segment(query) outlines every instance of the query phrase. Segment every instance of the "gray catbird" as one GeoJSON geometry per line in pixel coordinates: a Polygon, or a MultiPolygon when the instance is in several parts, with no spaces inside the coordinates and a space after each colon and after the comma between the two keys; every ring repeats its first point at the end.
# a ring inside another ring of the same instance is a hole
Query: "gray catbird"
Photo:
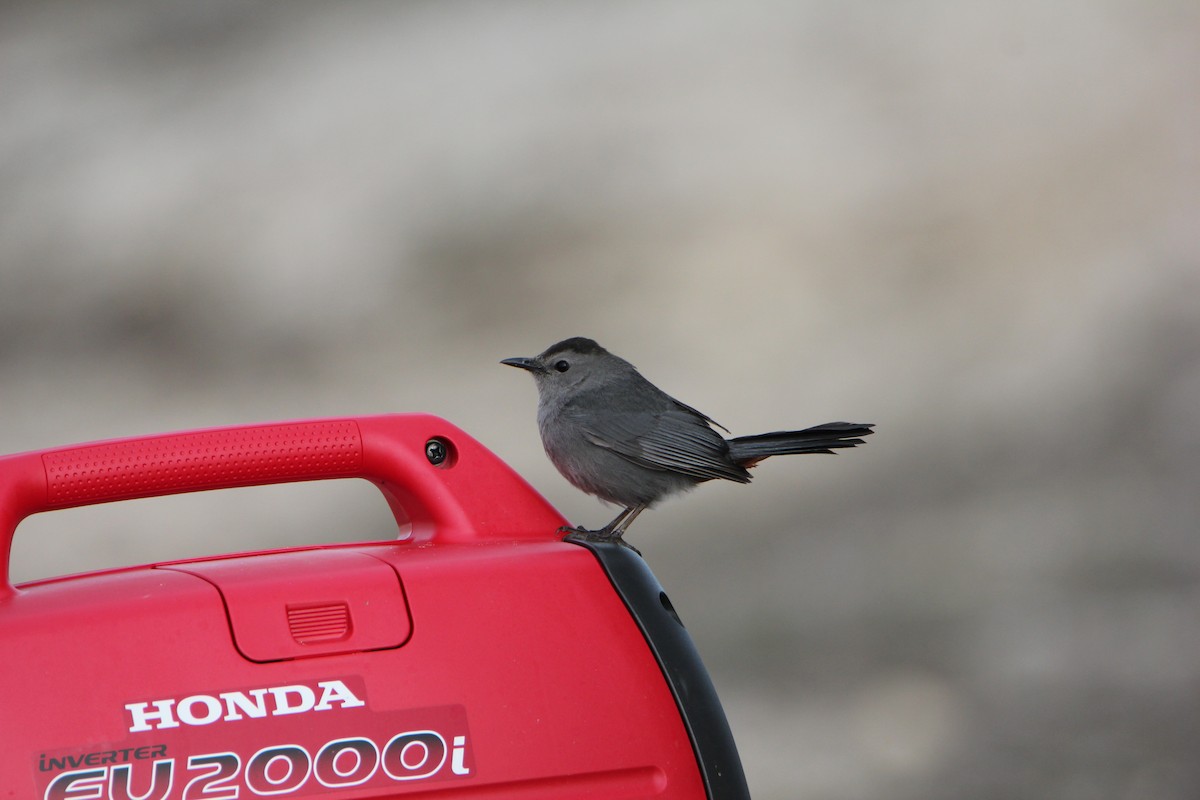
{"type": "Polygon", "coordinates": [[[663,498],[714,478],[749,483],[749,468],[770,456],[805,453],[831,453],[863,443],[861,437],[873,433],[871,424],[833,422],[797,431],[783,431],[726,439],[711,426],[728,431],[706,415],[671,397],[646,380],[630,363],[610,353],[591,339],[576,336],[553,345],[536,357],[505,358],[501,363],[530,371],[539,391],[538,422],[544,450],[566,480],[585,492],[625,508],[614,520],[600,530],[568,529],[592,539],[618,540],[640,512],[663,498]]]}

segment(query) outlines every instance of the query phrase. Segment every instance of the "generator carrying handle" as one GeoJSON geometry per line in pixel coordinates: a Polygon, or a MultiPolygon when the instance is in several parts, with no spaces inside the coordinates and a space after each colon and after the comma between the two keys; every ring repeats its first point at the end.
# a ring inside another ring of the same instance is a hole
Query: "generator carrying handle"
{"type": "Polygon", "coordinates": [[[131,499],[227,488],[327,479],[364,478],[376,484],[387,499],[399,526],[410,525],[412,540],[463,543],[515,539],[553,539],[565,520],[535,490],[494,454],[452,424],[428,414],[385,415],[305,420],[208,429],[104,441],[0,457],[0,599],[14,591],[9,581],[10,546],[17,526],[29,515],[52,510],[131,499]]]}

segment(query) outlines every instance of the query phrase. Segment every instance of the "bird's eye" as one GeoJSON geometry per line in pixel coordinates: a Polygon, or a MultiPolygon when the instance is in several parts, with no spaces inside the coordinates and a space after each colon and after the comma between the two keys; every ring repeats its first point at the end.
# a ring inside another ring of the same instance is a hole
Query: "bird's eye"
{"type": "Polygon", "coordinates": [[[555,370],[561,373],[566,371],[570,368],[570,364],[565,360],[558,360],[553,366],[555,370]]]}

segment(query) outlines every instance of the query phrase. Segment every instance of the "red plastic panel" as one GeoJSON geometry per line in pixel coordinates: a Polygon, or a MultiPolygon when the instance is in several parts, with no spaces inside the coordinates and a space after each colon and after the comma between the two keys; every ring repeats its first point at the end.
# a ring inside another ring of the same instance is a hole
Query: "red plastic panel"
{"type": "Polygon", "coordinates": [[[447,798],[703,798],[705,794],[686,730],[654,657],[592,555],[570,544],[525,542],[482,545],[388,544],[317,550],[312,557],[368,556],[391,565],[402,575],[413,619],[412,637],[400,648],[251,664],[232,645],[220,592],[204,579],[172,569],[139,568],[29,586],[0,605],[0,636],[7,659],[5,692],[0,720],[0,798],[125,798],[276,797],[366,800],[414,796],[447,798]]]}
{"type": "Polygon", "coordinates": [[[236,647],[247,659],[260,662],[398,647],[407,640],[412,629],[398,574],[388,565],[359,552],[332,550],[304,550],[193,562],[162,567],[195,575],[215,585],[224,600],[236,647]]]}

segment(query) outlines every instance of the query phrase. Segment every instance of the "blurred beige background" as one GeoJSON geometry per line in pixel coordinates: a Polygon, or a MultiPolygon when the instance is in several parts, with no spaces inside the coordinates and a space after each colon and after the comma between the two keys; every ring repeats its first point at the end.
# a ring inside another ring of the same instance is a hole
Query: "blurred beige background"
{"type": "MultiPolygon", "coordinates": [[[[590,335],[638,365],[651,380],[742,434],[846,418],[879,424],[869,446],[838,457],[778,459],[760,466],[753,486],[710,485],[640,518],[631,535],[669,591],[711,668],[759,800],[1168,799],[1200,796],[1200,5],[1193,2],[754,2],[735,3],[3,3],[0,21],[0,451],[11,452],[116,436],[300,417],[426,410],[452,419],[512,463],[573,521],[599,526],[611,512],[567,486],[540,452],[530,379],[496,363],[574,334],[590,335]]],[[[212,493],[41,515],[22,524],[14,552],[16,579],[222,551],[391,536],[386,508],[368,484],[351,482],[212,493]]]]}

